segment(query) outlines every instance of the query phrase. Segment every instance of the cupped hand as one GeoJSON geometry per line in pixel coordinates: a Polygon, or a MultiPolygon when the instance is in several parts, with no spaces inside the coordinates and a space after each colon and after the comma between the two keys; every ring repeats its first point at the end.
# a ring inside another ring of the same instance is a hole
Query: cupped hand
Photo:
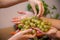
{"type": "Polygon", "coordinates": [[[16,24],[19,24],[20,22],[20,20],[25,18],[34,16],[35,15],[31,12],[27,11],[18,11],[18,14],[22,14],[22,17],[21,15],[17,17],[12,18],[12,22],[16,24]]]}
{"type": "Polygon", "coordinates": [[[17,33],[7,40],[28,40],[29,38],[33,38],[37,35],[35,34],[31,35],[33,34],[29,34],[27,33],[32,32],[32,29],[28,29],[24,31],[21,31],[17,33]]]}
{"type": "Polygon", "coordinates": [[[35,28],[33,29],[37,30],[37,36],[45,35],[54,36],[52,37],[56,36],[57,31],[59,31],[54,27],[52,27],[46,32],[41,31],[39,28],[35,28]]]}
{"type": "Polygon", "coordinates": [[[54,37],[59,38],[60,38],[60,31],[58,30],[56,29],[58,28],[52,27],[51,28],[46,34],[54,38],[54,37]]]}
{"type": "Polygon", "coordinates": [[[56,34],[57,30],[58,31],[55,27],[51,27],[48,32],[45,33],[49,35],[56,34]]]}

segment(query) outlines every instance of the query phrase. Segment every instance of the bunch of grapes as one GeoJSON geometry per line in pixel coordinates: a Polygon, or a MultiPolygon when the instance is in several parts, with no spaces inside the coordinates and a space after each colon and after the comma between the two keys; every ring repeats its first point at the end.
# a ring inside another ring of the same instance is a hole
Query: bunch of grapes
{"type": "Polygon", "coordinates": [[[22,24],[18,24],[18,28],[22,30],[24,30],[32,28],[39,28],[41,31],[46,32],[50,29],[51,23],[43,21],[43,20],[35,16],[30,18],[25,18],[20,21],[21,23],[22,24]]]}
{"type": "MultiPolygon", "coordinates": [[[[37,28],[41,30],[42,32],[46,32],[50,29],[51,25],[51,23],[49,22],[47,22],[35,16],[29,18],[25,18],[20,21],[22,23],[18,24],[18,28],[22,31],[32,28],[37,28]]],[[[34,40],[42,40],[46,39],[47,40],[48,39],[48,35],[46,38],[42,37],[39,39],[38,38],[38,36],[35,36],[37,37],[32,39],[34,40]]],[[[33,34],[36,33],[36,30],[34,30],[29,34],[33,34]]],[[[39,33],[38,35],[40,36],[39,33]]]]}

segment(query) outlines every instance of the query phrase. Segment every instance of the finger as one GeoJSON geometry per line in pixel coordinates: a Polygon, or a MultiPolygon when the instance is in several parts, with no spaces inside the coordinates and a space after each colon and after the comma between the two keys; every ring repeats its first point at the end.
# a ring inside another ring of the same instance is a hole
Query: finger
{"type": "Polygon", "coordinates": [[[17,29],[19,30],[16,30],[16,34],[17,33],[21,30],[17,29]]]}
{"type": "Polygon", "coordinates": [[[12,32],[9,34],[13,35],[19,32],[19,30],[14,31],[16,32],[12,32]]]}
{"type": "Polygon", "coordinates": [[[20,18],[22,19],[27,18],[27,15],[24,15],[20,18]]]}
{"type": "Polygon", "coordinates": [[[12,19],[15,20],[19,19],[19,17],[15,17],[15,18],[12,19]]]}
{"type": "Polygon", "coordinates": [[[33,29],[28,29],[28,30],[23,31],[20,33],[25,34],[33,31],[31,30],[33,29]]]}
{"type": "Polygon", "coordinates": [[[22,37],[29,38],[33,38],[37,35],[35,33],[34,35],[28,34],[29,35],[25,35],[22,37]]]}
{"type": "Polygon", "coordinates": [[[32,28],[37,31],[38,31],[43,34],[45,33],[38,28],[32,28]]]}
{"type": "Polygon", "coordinates": [[[12,23],[18,24],[21,22],[14,22],[12,23]]]}
{"type": "Polygon", "coordinates": [[[13,19],[12,22],[16,22],[20,21],[20,19],[13,19]]]}
{"type": "Polygon", "coordinates": [[[14,18],[12,18],[12,22],[19,21],[20,21],[20,19],[16,17],[14,18]]]}
{"type": "Polygon", "coordinates": [[[16,17],[12,19],[12,22],[16,24],[19,23],[20,23],[20,18],[16,17]]]}
{"type": "Polygon", "coordinates": [[[22,11],[18,11],[19,14],[26,14],[26,12],[22,11]]]}
{"type": "Polygon", "coordinates": [[[28,0],[33,10],[35,15],[37,15],[37,12],[35,8],[36,3],[35,5],[36,2],[33,0],[28,0]]]}
{"type": "Polygon", "coordinates": [[[12,32],[9,34],[13,35],[17,33],[16,32],[12,32]]]}

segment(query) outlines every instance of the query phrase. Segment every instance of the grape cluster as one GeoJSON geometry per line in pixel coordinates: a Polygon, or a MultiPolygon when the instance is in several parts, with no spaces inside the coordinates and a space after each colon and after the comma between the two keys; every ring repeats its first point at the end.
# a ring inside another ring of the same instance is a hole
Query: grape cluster
{"type": "Polygon", "coordinates": [[[31,28],[39,28],[41,31],[46,32],[50,29],[51,23],[43,21],[43,20],[35,16],[30,18],[25,18],[20,21],[22,24],[18,24],[18,28],[22,30],[25,30],[31,28]]]}

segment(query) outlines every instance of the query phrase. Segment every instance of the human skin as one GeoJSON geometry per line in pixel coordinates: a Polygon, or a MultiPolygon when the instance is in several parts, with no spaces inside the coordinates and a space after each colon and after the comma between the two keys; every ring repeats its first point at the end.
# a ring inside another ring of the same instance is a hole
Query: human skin
{"type": "Polygon", "coordinates": [[[7,40],[28,40],[30,38],[34,38],[36,34],[34,34],[32,35],[27,33],[32,32],[32,29],[26,29],[28,30],[21,31],[17,33],[7,40]]]}
{"type": "Polygon", "coordinates": [[[54,37],[55,35],[55,37],[60,38],[60,20],[47,18],[45,17],[40,17],[41,19],[51,23],[51,27],[54,27],[52,28],[51,28],[47,34],[50,34],[48,35],[55,33],[56,34],[52,36],[54,37]],[[54,31],[55,31],[56,32],[54,32],[54,31]]]}
{"type": "Polygon", "coordinates": [[[44,17],[40,17],[41,19],[51,23],[53,27],[58,28],[56,29],[60,30],[60,20],[48,18],[44,17]]]}
{"type": "Polygon", "coordinates": [[[0,8],[6,8],[17,4],[20,3],[27,1],[29,0],[0,0],[0,8]]]}

